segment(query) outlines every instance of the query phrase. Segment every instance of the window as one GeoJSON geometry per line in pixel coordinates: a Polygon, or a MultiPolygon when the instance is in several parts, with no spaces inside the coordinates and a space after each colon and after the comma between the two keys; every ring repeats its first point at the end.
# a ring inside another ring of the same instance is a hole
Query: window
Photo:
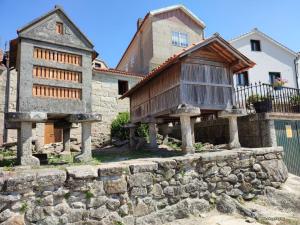
{"type": "Polygon", "coordinates": [[[237,85],[240,86],[248,86],[249,84],[249,80],[248,71],[245,71],[245,72],[238,74],[237,75],[237,85]]]}
{"type": "Polygon", "coordinates": [[[281,77],[281,74],[278,72],[269,72],[269,76],[270,84],[273,84],[274,83],[276,79],[281,77]]]}
{"type": "Polygon", "coordinates": [[[122,95],[128,91],[128,81],[118,80],[118,94],[121,95],[122,95]]]}
{"type": "Polygon", "coordinates": [[[261,51],[261,47],[260,42],[259,40],[250,40],[251,46],[251,50],[254,51],[261,51]]]}
{"type": "Polygon", "coordinates": [[[95,68],[101,68],[101,64],[99,63],[95,63],[94,66],[95,64],[95,68]]]}
{"type": "Polygon", "coordinates": [[[187,47],[188,45],[188,35],[186,33],[176,32],[172,32],[172,45],[182,47],[187,47]]]}
{"type": "Polygon", "coordinates": [[[56,31],[57,33],[62,35],[63,33],[63,23],[59,22],[56,22],[56,31]]]}

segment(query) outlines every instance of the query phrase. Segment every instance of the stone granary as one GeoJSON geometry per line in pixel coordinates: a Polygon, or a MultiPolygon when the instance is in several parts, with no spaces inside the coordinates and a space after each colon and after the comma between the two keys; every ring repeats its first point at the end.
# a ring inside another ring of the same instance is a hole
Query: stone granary
{"type": "Polygon", "coordinates": [[[82,131],[81,153],[74,158],[78,161],[85,161],[91,159],[91,123],[100,120],[102,116],[91,112],[91,99],[92,63],[97,54],[93,49],[93,45],[68,17],[62,9],[56,6],[53,10],[44,15],[18,30],[18,38],[11,42],[10,51],[10,60],[11,66],[16,68],[18,72],[17,105],[17,112],[10,112],[5,115],[7,121],[6,126],[10,128],[15,128],[18,132],[18,149],[17,154],[20,165],[39,165],[39,160],[32,155],[32,128],[36,126],[40,123],[44,123],[49,121],[53,122],[55,126],[63,128],[63,141],[64,151],[70,152],[70,130],[72,123],[81,123],[82,131]]]}
{"type": "Polygon", "coordinates": [[[136,85],[121,97],[130,97],[131,132],[130,137],[133,137],[135,124],[140,123],[148,123],[149,125],[151,147],[156,147],[156,124],[161,123],[166,123],[180,120],[181,125],[182,143],[182,149],[188,153],[194,153],[193,138],[195,118],[201,115],[214,114],[219,112],[219,116],[224,117],[228,117],[230,122],[230,138],[229,148],[233,148],[240,147],[237,130],[237,116],[242,115],[239,110],[234,109],[233,86],[233,74],[249,69],[256,64],[243,55],[217,34],[209,38],[204,40],[190,47],[171,57],[165,62],[155,69],[136,85]]]}

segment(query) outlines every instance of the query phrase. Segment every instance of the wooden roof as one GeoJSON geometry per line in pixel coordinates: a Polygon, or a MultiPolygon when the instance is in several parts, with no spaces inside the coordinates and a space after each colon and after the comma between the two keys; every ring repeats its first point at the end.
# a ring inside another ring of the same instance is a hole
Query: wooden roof
{"type": "Polygon", "coordinates": [[[159,73],[166,69],[177,62],[182,58],[201,48],[205,47],[218,54],[228,62],[231,66],[233,73],[238,73],[247,70],[256,64],[248,58],[232,46],[218,34],[214,34],[213,36],[202,41],[196,44],[194,44],[169,58],[163,63],[159,66],[153,70],[143,79],[123,95],[121,98],[122,99],[131,95],[139,88],[146,84],[150,80],[159,75],[159,73]]]}

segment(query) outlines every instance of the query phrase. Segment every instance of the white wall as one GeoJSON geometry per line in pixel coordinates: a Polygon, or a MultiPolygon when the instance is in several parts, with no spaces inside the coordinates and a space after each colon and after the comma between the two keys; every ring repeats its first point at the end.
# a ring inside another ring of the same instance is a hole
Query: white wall
{"type": "MultiPolygon", "coordinates": [[[[256,33],[250,35],[234,41],[230,43],[246,56],[256,63],[256,64],[253,68],[249,70],[249,82],[252,83],[260,81],[264,83],[269,83],[269,72],[280,72],[283,79],[287,79],[288,83],[284,86],[297,88],[297,84],[295,72],[295,66],[294,62],[295,56],[290,53],[282,48],[276,45],[266,38],[256,33]],[[251,39],[260,40],[261,46],[261,52],[251,51],[251,47],[250,42],[251,39]]],[[[235,78],[235,85],[236,83],[236,76],[235,78]]]]}

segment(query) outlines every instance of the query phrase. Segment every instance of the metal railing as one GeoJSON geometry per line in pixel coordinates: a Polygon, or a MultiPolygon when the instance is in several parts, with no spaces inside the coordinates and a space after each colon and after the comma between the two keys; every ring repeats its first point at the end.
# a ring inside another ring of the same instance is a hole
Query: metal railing
{"type": "Polygon", "coordinates": [[[239,86],[235,88],[235,104],[238,108],[242,108],[246,109],[248,113],[272,112],[293,113],[300,113],[300,89],[293,88],[287,87],[273,87],[272,85],[259,82],[260,83],[256,83],[245,86],[239,86]]]}

